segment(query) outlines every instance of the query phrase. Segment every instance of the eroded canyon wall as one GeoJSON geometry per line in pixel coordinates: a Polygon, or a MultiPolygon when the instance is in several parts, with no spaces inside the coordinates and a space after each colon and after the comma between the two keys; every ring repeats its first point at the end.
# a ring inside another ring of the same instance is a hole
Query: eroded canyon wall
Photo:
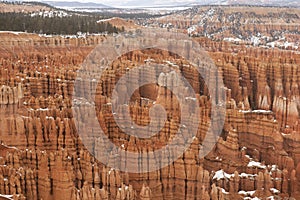
{"type": "MultiPolygon", "coordinates": [[[[203,159],[199,159],[199,149],[209,125],[211,105],[203,80],[190,69],[183,59],[170,53],[154,50],[129,52],[117,59],[103,77],[104,84],[96,86],[99,92],[96,99],[98,112],[97,117],[109,140],[121,148],[132,151],[151,151],[165,145],[169,138],[177,133],[178,122],[175,117],[179,115],[177,99],[167,90],[159,85],[151,85],[136,91],[129,104],[131,115],[137,124],[147,124],[149,120],[149,106],[155,101],[165,106],[168,113],[168,120],[160,134],[148,140],[144,140],[128,136],[118,129],[111,112],[110,98],[114,85],[128,67],[134,68],[148,60],[155,63],[172,66],[186,76],[197,93],[200,111],[200,122],[197,134],[188,150],[182,156],[167,167],[149,173],[124,173],[107,167],[97,161],[93,155],[102,155],[113,163],[117,149],[112,149],[107,153],[107,141],[94,137],[88,141],[94,148],[93,152],[87,151],[75,129],[80,124],[86,135],[93,134],[92,130],[84,130],[90,116],[84,103],[76,110],[82,118],[81,122],[74,120],[72,108],[72,96],[76,72],[86,57],[100,41],[106,40],[103,36],[94,36],[86,38],[47,38],[29,34],[10,35],[7,33],[0,36],[2,47],[0,53],[1,76],[0,103],[1,109],[0,130],[2,145],[0,151],[0,193],[15,195],[14,199],[26,197],[26,199],[146,199],[236,199],[244,197],[255,197],[266,198],[272,196],[280,198],[290,197],[296,199],[300,196],[300,177],[299,108],[298,67],[300,60],[298,52],[275,49],[264,49],[213,41],[202,38],[196,39],[212,58],[222,76],[226,91],[226,117],[222,134],[212,152],[203,159]]],[[[86,83],[82,83],[82,93],[86,83]]],[[[173,156],[170,152],[166,157],[173,156]]]]}

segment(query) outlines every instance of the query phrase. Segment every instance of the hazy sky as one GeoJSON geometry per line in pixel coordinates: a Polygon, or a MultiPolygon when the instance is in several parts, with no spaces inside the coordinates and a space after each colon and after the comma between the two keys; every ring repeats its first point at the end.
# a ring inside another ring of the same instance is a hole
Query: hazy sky
{"type": "Polygon", "coordinates": [[[86,2],[90,2],[101,3],[110,6],[124,6],[126,5],[137,6],[144,5],[142,6],[148,5],[146,6],[153,5],[151,6],[158,5],[165,5],[184,4],[196,2],[203,2],[208,0],[40,0],[43,1],[71,1],[86,2]]]}
{"type": "MultiPolygon", "coordinates": [[[[109,6],[116,7],[135,7],[152,6],[173,5],[185,5],[190,3],[205,4],[210,3],[214,3],[221,4],[226,2],[226,0],[32,0],[35,1],[69,1],[86,2],[84,3],[90,2],[101,3],[109,6]]],[[[272,5],[272,4],[276,3],[276,5],[285,5],[289,4],[292,2],[294,3],[291,5],[298,5],[300,4],[300,0],[227,0],[228,2],[243,3],[249,3],[251,4],[260,3],[272,5]]]]}

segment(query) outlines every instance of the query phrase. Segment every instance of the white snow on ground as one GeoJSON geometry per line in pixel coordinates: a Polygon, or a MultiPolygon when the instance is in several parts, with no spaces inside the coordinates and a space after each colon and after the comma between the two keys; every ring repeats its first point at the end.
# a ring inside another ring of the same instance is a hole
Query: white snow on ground
{"type": "Polygon", "coordinates": [[[62,38],[68,38],[66,39],[75,38],[86,38],[88,36],[104,36],[108,34],[106,33],[85,33],[79,32],[75,35],[55,35],[39,34],[40,37],[47,37],[51,38],[49,37],[60,36],[62,38]]]}
{"type": "Polygon", "coordinates": [[[0,194],[0,197],[7,198],[7,199],[11,199],[12,200],[13,199],[13,195],[4,195],[0,194]]]}
{"type": "Polygon", "coordinates": [[[245,197],[244,200],[262,200],[260,198],[256,197],[253,198],[249,197],[245,197]]]}
{"type": "Polygon", "coordinates": [[[267,43],[266,46],[273,48],[276,47],[284,48],[286,49],[290,47],[291,48],[295,50],[298,50],[299,46],[299,43],[297,43],[285,41],[285,38],[283,38],[279,39],[279,40],[267,43]]]}
{"type": "Polygon", "coordinates": [[[262,169],[266,169],[266,166],[262,164],[259,162],[254,161],[250,161],[247,166],[248,167],[256,167],[262,169]]]}
{"type": "Polygon", "coordinates": [[[250,195],[251,196],[256,192],[254,191],[244,191],[242,190],[238,192],[238,194],[245,195],[245,196],[250,195]]]}
{"type": "Polygon", "coordinates": [[[26,32],[12,31],[0,31],[0,33],[11,33],[16,35],[23,34],[28,34],[26,32]]]}
{"type": "Polygon", "coordinates": [[[272,111],[268,110],[241,110],[238,112],[249,113],[260,113],[267,114],[274,113],[272,111]]]}
{"type": "Polygon", "coordinates": [[[149,58],[145,60],[143,61],[145,62],[154,62],[156,60],[149,58]]]}
{"type": "Polygon", "coordinates": [[[242,151],[248,150],[247,149],[247,147],[243,146],[241,150],[242,151]]]}
{"type": "Polygon", "coordinates": [[[238,38],[234,38],[228,37],[230,38],[226,38],[222,39],[225,41],[232,42],[241,42],[242,40],[238,38]]]}
{"type": "Polygon", "coordinates": [[[229,194],[229,192],[228,192],[223,188],[221,188],[223,194],[229,194]]]}
{"type": "Polygon", "coordinates": [[[244,178],[252,177],[256,177],[257,175],[258,174],[253,174],[242,173],[238,176],[240,177],[243,178],[246,177],[244,178]]]}
{"type": "Polygon", "coordinates": [[[258,113],[272,113],[272,111],[268,110],[254,110],[251,112],[258,113]]]}
{"type": "Polygon", "coordinates": [[[51,18],[55,17],[59,17],[61,18],[64,17],[71,16],[73,15],[66,13],[68,12],[62,11],[42,11],[38,12],[35,12],[30,14],[31,18],[32,17],[38,16],[51,18]]]}
{"type": "Polygon", "coordinates": [[[191,8],[190,6],[182,7],[184,6],[180,7],[176,7],[164,6],[166,7],[162,6],[162,7],[160,6],[158,7],[149,7],[143,8],[147,10],[158,11],[174,11],[185,10],[191,8]]]}
{"type": "Polygon", "coordinates": [[[216,171],[214,176],[213,179],[215,179],[219,180],[225,178],[229,179],[231,177],[235,175],[231,174],[228,174],[221,169],[221,170],[216,171]]]}
{"type": "Polygon", "coordinates": [[[254,46],[258,46],[260,43],[260,38],[255,36],[252,36],[250,40],[251,40],[251,42],[254,46]]]}
{"type": "MultiPolygon", "coordinates": [[[[229,174],[225,172],[222,169],[216,172],[215,173],[215,174],[213,178],[214,179],[220,180],[221,179],[234,177],[234,174],[229,174]]],[[[257,174],[252,174],[243,173],[239,174],[239,177],[242,178],[253,178],[257,176],[257,174]]]]}
{"type": "Polygon", "coordinates": [[[271,192],[275,194],[279,194],[280,192],[278,189],[274,188],[270,188],[271,192]]]}
{"type": "Polygon", "coordinates": [[[287,41],[285,37],[279,39],[275,41],[269,42],[265,44],[262,42],[266,39],[268,40],[271,38],[264,36],[258,34],[257,36],[252,36],[251,38],[247,39],[242,39],[238,38],[230,37],[223,38],[224,41],[235,43],[235,42],[239,43],[242,42],[246,42],[248,41],[252,43],[252,45],[256,46],[260,46],[266,48],[273,48],[277,47],[280,48],[285,49],[289,48],[293,50],[298,50],[300,45],[299,42],[291,42],[287,41]]]}
{"type": "Polygon", "coordinates": [[[164,61],[164,62],[169,65],[173,66],[174,67],[178,67],[178,65],[177,64],[167,60],[164,61]]]}
{"type": "Polygon", "coordinates": [[[49,108],[40,108],[36,109],[30,108],[30,110],[35,111],[33,110],[40,111],[49,111],[49,108]]]}
{"type": "Polygon", "coordinates": [[[278,170],[278,166],[276,165],[272,165],[271,167],[271,171],[275,171],[278,170]]]}
{"type": "Polygon", "coordinates": [[[196,32],[196,26],[191,26],[193,27],[189,27],[188,30],[187,28],[188,34],[192,34],[195,30],[196,32]]]}
{"type": "Polygon", "coordinates": [[[116,18],[114,16],[113,18],[103,19],[97,21],[97,23],[106,22],[108,22],[116,18]]]}

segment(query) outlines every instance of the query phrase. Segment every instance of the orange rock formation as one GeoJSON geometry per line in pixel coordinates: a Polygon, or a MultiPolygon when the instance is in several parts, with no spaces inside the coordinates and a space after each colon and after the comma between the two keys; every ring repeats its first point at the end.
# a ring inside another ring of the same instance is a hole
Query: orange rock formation
{"type": "MultiPolygon", "coordinates": [[[[0,131],[2,144],[0,150],[0,194],[13,195],[12,199],[49,200],[54,199],[59,200],[76,199],[84,200],[97,199],[143,199],[236,199],[249,196],[264,198],[272,196],[283,198],[287,197],[300,198],[300,179],[299,88],[299,54],[294,51],[248,47],[221,42],[217,42],[202,38],[196,39],[206,50],[222,73],[224,83],[227,88],[226,119],[222,134],[213,151],[203,159],[199,159],[199,147],[208,127],[211,106],[208,97],[208,93],[200,79],[184,65],[184,61],[172,54],[151,49],[145,52],[139,51],[129,53],[118,58],[104,76],[105,84],[97,90],[103,92],[97,96],[98,108],[98,118],[110,140],[116,144],[132,151],[149,150],[163,146],[169,137],[176,133],[176,120],[167,122],[161,134],[154,137],[150,141],[142,140],[127,136],[118,129],[112,120],[112,114],[108,102],[113,86],[127,67],[134,67],[149,58],[158,63],[169,61],[181,67],[182,72],[201,93],[197,97],[200,103],[201,118],[199,130],[190,147],[181,157],[170,165],[154,172],[142,173],[124,173],[107,167],[100,163],[85,148],[78,135],[73,117],[71,100],[76,72],[85,58],[97,44],[104,40],[104,36],[92,36],[85,38],[42,37],[34,34],[23,34],[1,33],[0,40],[1,45],[0,54],[0,104],[1,108],[0,131]]],[[[132,98],[130,104],[131,114],[137,124],[145,124],[149,123],[148,110],[151,102],[159,101],[166,106],[170,118],[179,114],[176,103],[169,91],[161,89],[157,86],[150,85],[137,91],[132,98]]],[[[106,148],[106,141],[99,139],[90,141],[95,147],[94,155],[104,154],[101,149],[106,148]]],[[[78,111],[84,121],[89,116],[83,103],[78,111]]],[[[112,149],[109,155],[102,155],[113,161],[115,149],[112,149]]]]}

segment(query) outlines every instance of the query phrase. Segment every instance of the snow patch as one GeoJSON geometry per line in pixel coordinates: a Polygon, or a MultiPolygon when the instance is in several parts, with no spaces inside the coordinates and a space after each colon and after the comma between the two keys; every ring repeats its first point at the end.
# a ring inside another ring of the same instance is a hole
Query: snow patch
{"type": "Polygon", "coordinates": [[[252,174],[242,173],[239,175],[242,179],[243,178],[253,177],[253,178],[257,176],[257,174],[252,174]]]}
{"type": "Polygon", "coordinates": [[[281,192],[277,189],[275,188],[270,188],[270,191],[275,194],[279,194],[281,192]]]}
{"type": "Polygon", "coordinates": [[[196,27],[194,26],[190,27],[187,29],[188,34],[191,34],[195,32],[196,31],[196,27]]]}
{"type": "Polygon", "coordinates": [[[238,192],[238,194],[246,196],[250,195],[251,196],[256,192],[254,191],[244,191],[242,190],[238,192]]]}
{"type": "Polygon", "coordinates": [[[239,112],[246,113],[256,113],[269,114],[274,113],[272,111],[268,110],[239,110],[239,112]]]}
{"type": "Polygon", "coordinates": [[[242,40],[238,38],[234,38],[228,37],[230,38],[225,38],[222,40],[229,42],[241,42],[242,40]]]}
{"type": "Polygon", "coordinates": [[[223,188],[221,188],[223,194],[229,194],[229,192],[228,192],[223,188]]]}
{"type": "Polygon", "coordinates": [[[262,200],[260,198],[256,197],[253,198],[249,197],[245,197],[244,200],[262,200]]]}
{"type": "Polygon", "coordinates": [[[61,18],[71,16],[73,15],[66,13],[68,12],[63,11],[59,11],[59,10],[57,11],[43,11],[31,13],[30,16],[33,17],[38,16],[46,18],[45,17],[51,18],[56,17],[57,17],[61,18]]]}
{"type": "Polygon", "coordinates": [[[108,22],[114,19],[118,19],[116,17],[112,17],[114,18],[102,19],[97,21],[97,23],[101,23],[108,22]]]}
{"type": "Polygon", "coordinates": [[[14,31],[0,31],[0,33],[9,33],[17,35],[22,34],[28,34],[26,32],[14,31]]]}
{"type": "Polygon", "coordinates": [[[214,179],[221,180],[219,179],[224,179],[224,178],[228,179],[234,176],[233,174],[228,174],[221,169],[222,170],[220,170],[216,172],[215,173],[214,177],[212,178],[214,179]]]}
{"type": "Polygon", "coordinates": [[[262,164],[259,162],[254,161],[250,161],[247,166],[248,167],[256,167],[262,169],[266,169],[266,166],[262,164]]]}
{"type": "Polygon", "coordinates": [[[8,199],[12,199],[11,200],[13,199],[13,195],[4,195],[0,194],[0,198],[1,197],[8,199]]]}

